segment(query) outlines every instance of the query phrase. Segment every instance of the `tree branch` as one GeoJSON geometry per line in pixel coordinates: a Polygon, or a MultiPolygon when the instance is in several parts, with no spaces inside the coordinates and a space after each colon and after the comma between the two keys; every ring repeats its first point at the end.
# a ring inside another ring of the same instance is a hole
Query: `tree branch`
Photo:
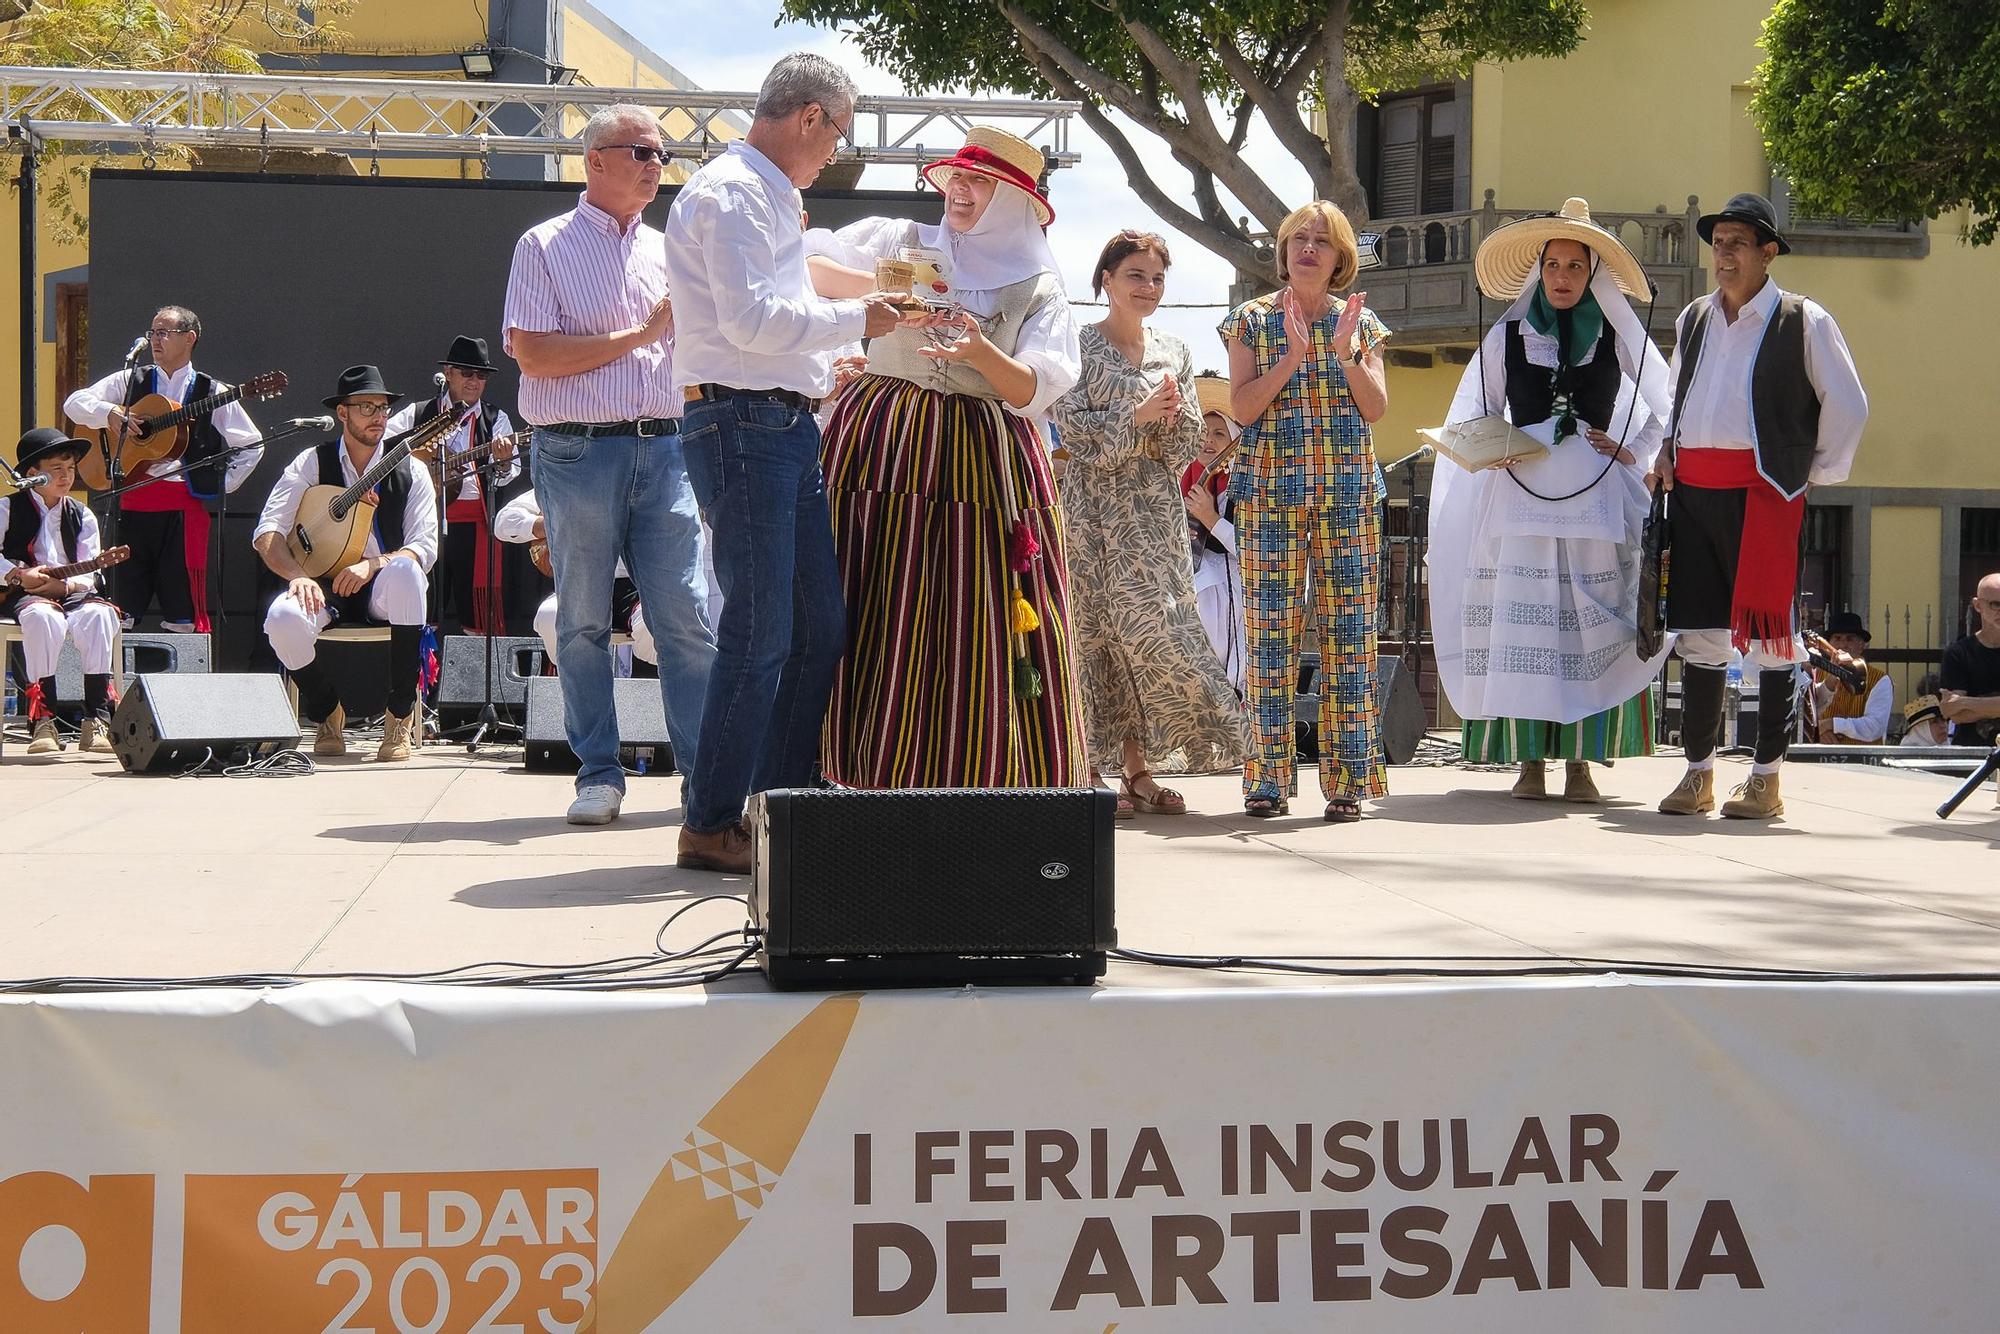
{"type": "Polygon", "coordinates": [[[1330,0],[1322,25],[1321,55],[1321,84],[1325,105],[1326,135],[1325,146],[1329,156],[1328,189],[1326,196],[1340,208],[1357,228],[1369,220],[1368,198],[1359,181],[1352,141],[1352,126],[1358,98],[1346,76],[1347,50],[1346,36],[1352,0],[1330,0]]]}
{"type": "Polygon", "coordinates": [[[1192,145],[1176,145],[1209,168],[1244,206],[1265,225],[1274,229],[1289,210],[1280,197],[1253,171],[1243,164],[1240,157],[1222,138],[1209,115],[1198,68],[1180,58],[1155,29],[1140,21],[1127,19],[1123,24],[1139,49],[1141,56],[1167,80],[1183,109],[1192,145]]]}
{"type": "Polygon", "coordinates": [[[1237,45],[1232,34],[1213,34],[1217,54],[1227,73],[1243,88],[1247,98],[1263,116],[1282,146],[1306,168],[1317,192],[1324,193],[1331,179],[1333,165],[1326,145],[1299,116],[1297,97],[1286,102],[1282,94],[1265,82],[1237,45]]]}

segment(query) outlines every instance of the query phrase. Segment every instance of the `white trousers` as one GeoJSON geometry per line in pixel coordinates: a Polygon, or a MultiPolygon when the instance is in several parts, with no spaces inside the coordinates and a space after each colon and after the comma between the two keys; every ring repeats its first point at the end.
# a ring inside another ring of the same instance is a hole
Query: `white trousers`
{"type": "MultiPolygon", "coordinates": [[[[419,564],[405,556],[395,556],[368,585],[368,608],[370,616],[393,625],[422,626],[426,618],[426,577],[419,564]]],[[[264,630],[278,659],[289,670],[299,670],[315,660],[317,637],[332,622],[331,612],[324,608],[309,616],[289,591],[274,600],[264,622],[264,630]]]]}
{"type": "MultiPolygon", "coordinates": [[[[557,597],[552,593],[539,606],[534,619],[534,629],[543,642],[548,660],[552,663],[556,660],[556,631],[557,597]]],[[[645,622],[643,604],[635,604],[632,621],[632,653],[639,659],[657,665],[658,655],[653,638],[645,622]]]]}
{"type": "MultiPolygon", "coordinates": [[[[1734,658],[1729,629],[1678,631],[1674,650],[1685,663],[1723,670],[1734,658]]],[[[1781,670],[1798,665],[1802,655],[1780,657],[1767,651],[1760,643],[1743,656],[1746,669],[1753,668],[1758,671],[1781,670]]]]}
{"type": "Polygon", "coordinates": [[[76,642],[85,675],[110,674],[115,637],[119,627],[118,614],[109,604],[88,601],[71,610],[45,600],[22,601],[17,610],[27,674],[32,682],[55,676],[62,644],[67,636],[76,642]]]}

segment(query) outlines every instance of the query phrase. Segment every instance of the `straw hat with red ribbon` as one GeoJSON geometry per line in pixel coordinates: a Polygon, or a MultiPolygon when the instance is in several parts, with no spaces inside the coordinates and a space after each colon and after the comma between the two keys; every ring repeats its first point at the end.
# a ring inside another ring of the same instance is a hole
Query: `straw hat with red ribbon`
{"type": "Polygon", "coordinates": [[[1002,130],[986,126],[973,126],[968,130],[965,145],[953,156],[926,164],[921,171],[922,179],[942,192],[951,173],[962,171],[983,175],[1022,191],[1031,201],[1040,224],[1045,228],[1054,220],[1054,211],[1036,184],[1046,164],[1042,152],[1024,140],[1002,130]]]}

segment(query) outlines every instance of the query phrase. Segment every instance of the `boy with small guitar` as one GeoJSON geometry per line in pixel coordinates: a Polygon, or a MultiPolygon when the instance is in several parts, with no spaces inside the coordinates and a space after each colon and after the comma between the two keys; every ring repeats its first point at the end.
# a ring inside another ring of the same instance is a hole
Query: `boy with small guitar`
{"type": "MultiPolygon", "coordinates": [[[[391,628],[388,709],[377,760],[394,761],[409,759],[417,698],[418,652],[425,621],[427,576],[438,555],[437,500],[428,472],[408,457],[423,428],[384,450],[382,446],[390,406],[403,396],[388,390],[377,366],[356,365],[341,373],[334,395],[322,400],[341,422],[341,437],[300,453],[275,484],[253,536],[253,545],[267,567],[288,585],[268,610],[263,627],[275,653],[297,683],[302,713],[317,729],[313,753],[326,756],[345,754],[344,716],[335,685],[315,659],[320,632],[334,623],[387,622],[391,628]]],[[[431,424],[441,431],[456,425],[456,417],[444,417],[431,424]]]]}

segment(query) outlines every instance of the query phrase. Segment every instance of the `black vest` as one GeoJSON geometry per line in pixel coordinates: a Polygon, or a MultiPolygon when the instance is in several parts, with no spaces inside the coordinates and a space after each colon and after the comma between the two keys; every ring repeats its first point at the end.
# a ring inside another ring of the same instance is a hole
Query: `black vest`
{"type": "MultiPolygon", "coordinates": [[[[222,493],[227,467],[227,459],[211,458],[227,446],[210,413],[192,417],[187,425],[188,439],[183,456],[184,461],[211,460],[183,470],[179,475],[196,498],[209,501],[222,493]]],[[[124,404],[128,407],[154,391],[156,367],[135,367],[130,374],[124,404]]],[[[205,373],[197,370],[190,379],[185,394],[185,402],[192,403],[217,392],[217,384],[205,373]]]]}
{"type": "MultiPolygon", "coordinates": [[[[15,563],[32,566],[38,563],[31,553],[32,544],[38,536],[42,523],[42,509],[27,491],[20,491],[10,497],[7,525],[0,537],[0,552],[15,563]]],[[[74,496],[66,496],[61,503],[60,534],[64,550],[60,559],[47,563],[57,565],[75,563],[79,558],[77,554],[84,511],[82,504],[74,496]]]]}
{"type": "MultiPolygon", "coordinates": [[[[1751,375],[1751,408],[1759,472],[1788,499],[1795,499],[1806,486],[1816,449],[1821,403],[1807,372],[1804,297],[1782,292],[1759,347],[1751,375]]],[[[1683,362],[1676,390],[1673,436],[1677,439],[1681,407],[1687,402],[1705,341],[1712,304],[1705,299],[1694,304],[1677,331],[1683,362]]]]}
{"type": "MultiPolygon", "coordinates": [[[[472,424],[471,443],[474,447],[491,441],[500,409],[496,405],[481,400],[472,424]]],[[[435,394],[417,409],[411,428],[420,427],[443,414],[440,394],[435,394]]]]}
{"type": "MultiPolygon", "coordinates": [[[[1551,369],[1528,362],[1520,320],[1507,323],[1505,363],[1506,373],[1506,397],[1513,425],[1524,428],[1555,416],[1556,376],[1551,369]]],[[[1609,431],[1621,379],[1613,331],[1607,320],[1589,363],[1570,368],[1571,403],[1578,420],[1609,431]]]]}
{"type": "MultiPolygon", "coordinates": [[[[390,554],[405,545],[404,525],[407,499],[411,484],[408,460],[404,459],[376,487],[379,500],[375,513],[374,526],[383,554],[390,554]]],[[[348,486],[341,458],[346,449],[342,440],[333,440],[321,444],[317,449],[319,484],[344,489],[348,486]]]]}

